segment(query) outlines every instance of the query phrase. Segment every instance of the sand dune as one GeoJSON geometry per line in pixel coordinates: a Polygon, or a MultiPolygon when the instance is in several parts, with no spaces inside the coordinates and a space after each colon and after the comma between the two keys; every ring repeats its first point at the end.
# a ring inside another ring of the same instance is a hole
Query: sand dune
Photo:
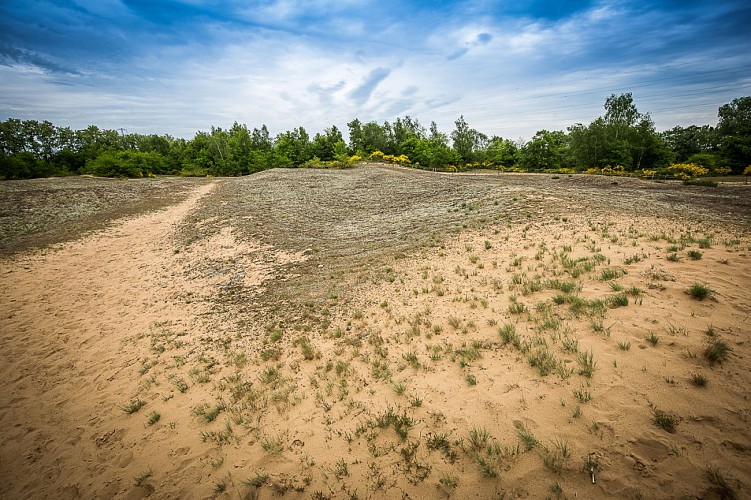
{"type": "MultiPolygon", "coordinates": [[[[751,484],[749,335],[751,331],[751,242],[747,226],[713,221],[697,223],[663,213],[631,215],[599,203],[550,197],[531,202],[535,214],[492,218],[413,249],[346,270],[325,267],[325,257],[308,248],[279,247],[243,235],[239,222],[220,224],[221,216],[200,218],[198,209],[215,203],[229,179],[197,187],[188,199],[161,211],[136,217],[69,243],[3,257],[0,263],[2,406],[0,413],[0,493],[5,498],[204,498],[208,497],[291,498],[619,498],[746,497],[751,484]],[[322,298],[301,297],[275,312],[268,300],[282,283],[293,290],[302,268],[318,274],[322,298]],[[180,229],[189,221],[207,233],[188,242],[180,229]],[[711,289],[702,301],[688,292],[697,283],[711,289]]],[[[517,187],[509,196],[528,196],[517,187]]]]}

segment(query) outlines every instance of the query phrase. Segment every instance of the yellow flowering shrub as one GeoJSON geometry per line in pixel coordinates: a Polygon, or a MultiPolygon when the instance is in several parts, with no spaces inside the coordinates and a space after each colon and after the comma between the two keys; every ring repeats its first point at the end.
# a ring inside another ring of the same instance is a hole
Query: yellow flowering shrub
{"type": "Polygon", "coordinates": [[[677,179],[686,180],[705,175],[708,173],[708,169],[692,163],[672,164],[667,170],[677,179]]]}
{"type": "Polygon", "coordinates": [[[751,165],[748,165],[745,169],[743,173],[743,175],[749,176],[750,174],[751,176],[751,165]]]}
{"type": "Polygon", "coordinates": [[[596,168],[588,168],[582,173],[589,175],[596,175],[601,173],[600,169],[596,168]]]}
{"type": "Polygon", "coordinates": [[[382,160],[384,157],[384,153],[378,150],[376,150],[370,154],[370,159],[375,160],[382,160]]]}
{"type": "Polygon", "coordinates": [[[642,171],[641,169],[641,174],[643,177],[647,177],[652,178],[657,174],[657,171],[655,170],[647,169],[643,169],[642,171]]]}
{"type": "Polygon", "coordinates": [[[601,170],[601,173],[605,175],[624,175],[625,171],[624,167],[621,165],[612,166],[608,165],[601,170]]]}
{"type": "Polygon", "coordinates": [[[728,167],[721,167],[719,168],[715,168],[712,172],[713,175],[723,176],[727,175],[731,173],[732,169],[728,167]]]}

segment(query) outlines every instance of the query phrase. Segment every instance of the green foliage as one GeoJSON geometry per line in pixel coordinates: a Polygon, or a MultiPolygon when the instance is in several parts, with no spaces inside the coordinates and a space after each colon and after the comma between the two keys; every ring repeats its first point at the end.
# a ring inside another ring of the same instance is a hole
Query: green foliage
{"type": "Polygon", "coordinates": [[[96,159],[87,162],[85,169],[87,172],[98,176],[111,177],[141,177],[161,173],[164,169],[164,161],[162,156],[157,153],[152,152],[148,153],[143,153],[135,151],[116,151],[110,150],[101,153],[96,159]]]}
{"type": "Polygon", "coordinates": [[[521,149],[520,154],[519,165],[529,170],[554,170],[567,167],[569,165],[568,154],[568,137],[563,131],[558,131],[550,132],[546,130],[542,130],[537,132],[530,142],[529,142],[521,149]]]}
{"type": "Polygon", "coordinates": [[[650,167],[662,167],[670,163],[674,155],[666,141],[655,131],[654,124],[648,114],[639,113],[633,101],[631,93],[612,95],[605,100],[605,116],[596,119],[587,126],[580,124],[569,127],[569,137],[571,148],[571,154],[577,166],[582,169],[593,168],[600,169],[612,165],[620,165],[627,171],[634,171],[650,167]]]}
{"type": "Polygon", "coordinates": [[[655,425],[670,433],[675,433],[678,424],[680,420],[679,417],[671,413],[670,413],[655,409],[653,417],[653,421],[655,425]]]}
{"type": "MultiPolygon", "coordinates": [[[[80,130],[54,126],[51,122],[10,118],[0,123],[0,179],[18,179],[89,172],[96,175],[134,177],[163,174],[234,176],[250,174],[271,168],[308,166],[344,168],[352,165],[352,154],[364,158],[377,151],[395,158],[407,157],[414,167],[454,171],[471,168],[495,168],[505,171],[545,171],[557,173],[572,173],[576,169],[598,174],[619,175],[638,173],[646,177],[670,177],[688,180],[703,175],[741,174],[751,162],[751,97],[742,97],[720,107],[718,128],[707,126],[676,127],[661,134],[656,133],[651,118],[637,110],[631,93],[609,96],[605,102],[605,114],[587,125],[574,123],[567,132],[541,130],[526,144],[495,136],[490,138],[468,125],[463,116],[458,118],[450,135],[440,132],[433,121],[427,129],[411,117],[398,118],[392,123],[360,122],[357,118],[348,123],[349,143],[345,143],[338,127],[332,126],[312,137],[301,127],[272,136],[265,125],[251,129],[236,122],[228,129],[217,127],[197,132],[191,140],[162,135],[127,134],[125,130],[106,130],[93,126],[80,130]],[[679,165],[695,165],[687,169],[679,165]]],[[[714,185],[702,182],[695,185],[714,185]]]]}

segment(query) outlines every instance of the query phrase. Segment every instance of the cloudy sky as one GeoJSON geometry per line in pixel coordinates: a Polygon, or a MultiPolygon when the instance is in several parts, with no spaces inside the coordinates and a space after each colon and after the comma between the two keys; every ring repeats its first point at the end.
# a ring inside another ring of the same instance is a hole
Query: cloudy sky
{"type": "Polygon", "coordinates": [[[460,114],[475,129],[508,138],[530,138],[538,129],[561,130],[576,122],[587,123],[602,114],[606,96],[631,91],[640,111],[650,113],[660,131],[675,125],[715,124],[718,106],[751,93],[751,3],[746,0],[561,1],[557,0],[256,0],[0,0],[0,121],[10,117],[50,121],[77,129],[92,124],[105,128],[125,128],[130,132],[168,134],[188,138],[213,126],[228,127],[235,121],[255,127],[265,123],[273,134],[302,125],[312,134],[334,124],[344,131],[351,118],[381,122],[409,115],[426,125],[435,120],[442,131],[450,132],[460,114]]]}

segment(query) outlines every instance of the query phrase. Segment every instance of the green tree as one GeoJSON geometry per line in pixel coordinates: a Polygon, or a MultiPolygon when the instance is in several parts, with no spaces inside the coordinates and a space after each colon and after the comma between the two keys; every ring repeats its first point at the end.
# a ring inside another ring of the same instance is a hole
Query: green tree
{"type": "Polygon", "coordinates": [[[721,161],[732,169],[734,173],[741,173],[747,165],[751,164],[751,97],[742,97],[733,100],[731,103],[721,106],[718,111],[718,124],[717,128],[719,136],[721,161]]]}
{"type": "Polygon", "coordinates": [[[568,154],[568,137],[563,131],[552,131],[542,130],[537,132],[530,142],[527,143],[521,150],[519,156],[519,164],[523,167],[529,170],[549,170],[562,168],[566,166],[566,158],[568,154]]]}
{"type": "Polygon", "coordinates": [[[606,99],[604,116],[596,119],[587,126],[576,124],[569,128],[570,155],[577,168],[600,168],[619,165],[630,170],[667,166],[672,160],[673,154],[662,136],[656,133],[653,122],[648,114],[639,113],[635,105],[631,94],[613,95],[606,99]]]}
{"type": "Polygon", "coordinates": [[[490,140],[486,149],[486,160],[495,165],[505,168],[513,167],[518,161],[519,149],[513,141],[496,136],[493,136],[490,140]]]}
{"type": "Polygon", "coordinates": [[[335,146],[339,141],[344,142],[342,135],[336,126],[331,126],[325,130],[324,134],[317,133],[314,138],[311,147],[313,155],[323,161],[333,161],[335,158],[335,146]]]}
{"type": "Polygon", "coordinates": [[[675,154],[675,161],[680,162],[687,162],[689,157],[701,153],[716,153],[719,149],[718,134],[715,128],[707,125],[701,126],[693,125],[686,127],[677,126],[662,133],[662,137],[675,154]]]}
{"type": "Polygon", "coordinates": [[[358,152],[365,152],[365,138],[363,133],[362,124],[359,119],[355,118],[347,124],[349,131],[349,150],[352,154],[356,154],[358,152]]]}
{"type": "Polygon", "coordinates": [[[478,151],[484,150],[487,142],[487,136],[468,126],[462,114],[455,122],[455,129],[451,134],[452,144],[453,148],[458,154],[462,162],[469,163],[476,160],[478,151]]]}

